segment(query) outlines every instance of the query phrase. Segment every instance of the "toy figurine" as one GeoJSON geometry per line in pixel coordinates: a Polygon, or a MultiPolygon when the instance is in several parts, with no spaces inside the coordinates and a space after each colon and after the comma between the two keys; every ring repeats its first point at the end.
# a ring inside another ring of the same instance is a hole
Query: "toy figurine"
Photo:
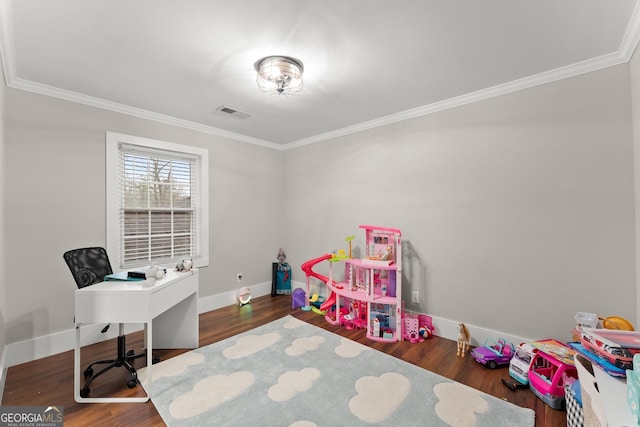
{"type": "Polygon", "coordinates": [[[176,265],[176,270],[179,271],[184,272],[189,271],[192,269],[193,265],[193,261],[190,259],[186,259],[181,261],[176,265]]]}
{"type": "Polygon", "coordinates": [[[457,356],[465,357],[467,352],[469,351],[470,339],[470,334],[468,329],[464,323],[460,322],[457,327],[458,332],[457,345],[457,356]]]}
{"type": "Polygon", "coordinates": [[[272,264],[272,283],[271,296],[282,295],[287,295],[291,294],[291,266],[286,261],[287,256],[283,248],[280,248],[276,258],[278,262],[272,264]]]}
{"type": "Polygon", "coordinates": [[[284,249],[280,248],[278,253],[277,256],[277,260],[279,264],[285,264],[286,262],[286,254],[284,251],[284,249]]]}
{"type": "Polygon", "coordinates": [[[385,251],[381,256],[380,259],[383,260],[391,260],[393,255],[393,250],[392,246],[387,246],[386,250],[385,251]]]}
{"type": "Polygon", "coordinates": [[[149,269],[145,272],[145,276],[146,280],[143,285],[145,287],[150,287],[155,284],[156,280],[160,280],[165,277],[166,269],[162,268],[158,268],[153,262],[149,269]]]}

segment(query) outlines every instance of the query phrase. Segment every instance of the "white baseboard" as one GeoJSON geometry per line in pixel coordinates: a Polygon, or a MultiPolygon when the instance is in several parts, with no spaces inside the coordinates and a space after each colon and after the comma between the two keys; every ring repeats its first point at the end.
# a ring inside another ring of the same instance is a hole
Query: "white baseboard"
{"type": "MultiPolygon", "coordinates": [[[[6,345],[0,360],[0,385],[3,385],[7,368],[19,364],[75,349],[75,328],[48,335],[6,345]]],[[[476,346],[484,344],[484,340],[502,338],[516,345],[521,342],[533,340],[502,333],[468,324],[466,324],[471,334],[471,345],[476,346]]],[[[236,304],[236,290],[219,294],[198,298],[198,312],[203,313],[231,305],[236,304]]],[[[112,325],[107,333],[100,332],[104,325],[88,325],[81,328],[81,345],[83,346],[116,337],[118,332],[117,325],[112,325]]],[[[457,321],[436,317],[432,317],[435,335],[457,341],[457,321]]],[[[253,298],[271,294],[271,281],[249,286],[253,298]]],[[[142,324],[126,324],[125,333],[129,333],[143,329],[142,324]]],[[[294,282],[292,288],[305,288],[306,284],[301,282],[294,282]]]]}
{"type": "MultiPolygon", "coordinates": [[[[238,303],[236,297],[237,290],[205,297],[199,298],[198,305],[198,309],[199,313],[203,313],[238,303]]],[[[271,294],[271,282],[264,282],[256,285],[248,286],[251,292],[252,298],[254,298],[271,294]]]]}
{"type": "Polygon", "coordinates": [[[3,397],[3,393],[6,379],[7,371],[7,367],[5,362],[6,360],[6,347],[5,345],[0,356],[0,402],[2,402],[3,397]]]}
{"type": "MultiPolygon", "coordinates": [[[[75,328],[63,331],[15,343],[8,344],[3,355],[4,368],[6,368],[75,349],[75,328]]],[[[118,331],[117,325],[113,324],[105,334],[100,332],[105,325],[89,325],[81,327],[81,345],[83,346],[117,337],[118,331]]],[[[198,303],[198,312],[203,313],[231,305],[236,303],[236,290],[220,294],[199,298],[198,303]]],[[[271,282],[250,286],[253,298],[271,294],[271,282]]],[[[143,324],[125,324],[125,332],[129,333],[142,330],[143,324]]]]}
{"type": "MultiPolygon", "coordinates": [[[[511,342],[515,346],[522,342],[528,342],[536,340],[534,339],[521,337],[477,326],[471,324],[465,323],[471,335],[470,345],[474,347],[483,345],[488,340],[495,340],[501,338],[508,342],[511,342]]],[[[432,320],[435,331],[434,335],[457,341],[458,335],[457,327],[458,321],[448,319],[439,317],[432,317],[432,320]]]]}
{"type": "MultiPolygon", "coordinates": [[[[498,338],[502,338],[507,341],[513,343],[515,347],[522,342],[533,341],[535,339],[525,338],[509,334],[465,323],[470,332],[471,338],[470,343],[473,347],[482,345],[489,339],[497,340],[498,338]]],[[[434,335],[452,340],[457,342],[458,334],[457,327],[458,321],[432,316],[432,321],[434,328],[434,335]]],[[[306,288],[306,283],[302,282],[292,282],[292,288],[306,288]]]]}

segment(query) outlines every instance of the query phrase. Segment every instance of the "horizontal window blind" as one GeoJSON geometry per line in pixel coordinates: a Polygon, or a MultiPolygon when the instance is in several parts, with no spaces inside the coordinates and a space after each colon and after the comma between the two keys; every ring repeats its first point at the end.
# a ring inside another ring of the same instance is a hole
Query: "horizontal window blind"
{"type": "Polygon", "coordinates": [[[186,258],[198,258],[200,249],[198,224],[199,202],[199,163],[197,158],[177,153],[121,143],[119,147],[119,192],[120,208],[119,212],[120,250],[123,266],[128,267],[148,265],[152,262],[159,264],[186,258]]]}

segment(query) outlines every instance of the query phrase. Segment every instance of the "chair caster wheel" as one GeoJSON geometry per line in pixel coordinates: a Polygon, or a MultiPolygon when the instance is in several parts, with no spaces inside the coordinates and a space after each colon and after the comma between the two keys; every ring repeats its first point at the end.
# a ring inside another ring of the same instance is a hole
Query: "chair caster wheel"
{"type": "Polygon", "coordinates": [[[152,360],[152,364],[156,364],[160,362],[160,357],[156,355],[154,356],[153,356],[152,360]]]}
{"type": "Polygon", "coordinates": [[[127,351],[126,356],[129,357],[135,356],[133,355],[135,354],[133,349],[131,349],[127,351]]]}
{"type": "Polygon", "coordinates": [[[92,368],[87,368],[84,372],[84,377],[87,378],[92,376],[93,374],[94,373],[92,368]]]}
{"type": "Polygon", "coordinates": [[[89,387],[85,387],[80,390],[80,395],[82,398],[86,398],[88,397],[90,392],[90,388],[89,387]]]}
{"type": "Polygon", "coordinates": [[[132,379],[127,382],[127,386],[128,388],[132,388],[136,387],[137,383],[137,381],[132,379]]]}

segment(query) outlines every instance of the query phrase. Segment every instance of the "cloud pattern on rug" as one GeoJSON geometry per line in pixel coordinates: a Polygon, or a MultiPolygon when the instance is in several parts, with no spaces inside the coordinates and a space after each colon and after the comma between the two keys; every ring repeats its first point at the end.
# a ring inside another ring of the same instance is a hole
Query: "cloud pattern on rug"
{"type": "Polygon", "coordinates": [[[349,402],[349,410],[357,417],[364,421],[372,423],[378,423],[390,417],[393,413],[406,398],[408,396],[411,386],[409,379],[402,375],[394,372],[387,372],[377,377],[373,376],[368,376],[362,377],[356,381],[355,388],[357,393],[349,402]]]}
{"type": "MultiPolygon", "coordinates": [[[[386,373],[378,377],[362,377],[355,384],[357,394],[350,401],[349,408],[356,417],[368,422],[379,422],[391,416],[409,393],[410,383],[406,377],[396,373],[386,373]]],[[[218,375],[205,378],[197,383],[192,391],[177,397],[171,404],[169,410],[172,416],[178,419],[193,417],[210,410],[228,400],[235,398],[255,382],[255,376],[251,373],[242,371],[225,376],[218,375]]],[[[289,400],[311,388],[321,375],[320,371],[314,368],[306,368],[299,371],[287,371],[278,378],[278,383],[269,388],[267,394],[270,399],[280,402],[289,400]]],[[[277,332],[261,335],[251,335],[242,337],[233,345],[226,348],[222,353],[227,359],[237,359],[249,356],[276,344],[282,338],[277,332]]],[[[325,340],[320,335],[295,339],[285,350],[286,355],[296,357],[317,350],[325,340]]],[[[175,363],[168,363],[158,374],[157,378],[176,375],[186,370],[189,366],[200,363],[205,358],[197,353],[185,353],[181,361],[177,356],[175,363]],[[195,355],[188,359],[189,354],[195,355]]],[[[356,357],[370,349],[360,344],[342,337],[340,344],[335,349],[335,353],[344,358],[356,357]]],[[[287,329],[295,329],[304,323],[295,319],[282,326],[287,329]]],[[[310,426],[316,425],[311,422],[310,426]]]]}
{"type": "Polygon", "coordinates": [[[289,371],[284,373],[278,378],[278,382],[274,386],[270,387],[267,393],[268,397],[274,401],[280,402],[290,400],[298,394],[307,391],[313,386],[314,382],[320,378],[320,371],[314,368],[305,368],[299,371],[289,371]]]}
{"type": "Polygon", "coordinates": [[[318,349],[320,345],[324,342],[324,338],[319,336],[313,336],[307,337],[299,338],[293,341],[291,345],[285,349],[285,353],[290,356],[301,356],[308,352],[313,351],[318,349]]]}
{"type": "Polygon", "coordinates": [[[291,330],[296,329],[305,325],[305,322],[301,321],[301,320],[291,317],[293,318],[288,319],[288,321],[281,326],[284,327],[282,328],[291,330]]]}
{"type": "Polygon", "coordinates": [[[236,397],[250,387],[255,381],[255,375],[250,372],[242,371],[227,375],[216,375],[208,377],[196,383],[192,391],[181,395],[172,401],[169,407],[169,412],[174,418],[181,419],[192,417],[203,413],[227,401],[236,397]]]}
{"type": "Polygon", "coordinates": [[[471,427],[477,425],[477,414],[489,411],[489,404],[481,395],[477,390],[471,388],[458,383],[447,383],[438,383],[432,388],[439,400],[435,407],[436,414],[444,421],[450,425],[460,427],[471,427]]]}
{"type": "Polygon", "coordinates": [[[297,421],[289,425],[291,426],[288,427],[318,427],[316,423],[315,423],[311,421],[303,420],[301,421],[297,421]]]}
{"type": "Polygon", "coordinates": [[[363,345],[349,339],[342,337],[340,343],[335,349],[335,353],[339,356],[345,358],[354,358],[358,356],[362,353],[369,350],[369,348],[363,345]]]}
{"type": "MultiPolygon", "coordinates": [[[[398,409],[413,396],[410,378],[396,371],[380,371],[385,373],[352,378],[352,393],[344,401],[349,404],[344,408],[364,423],[378,423],[393,419],[398,409]]],[[[173,418],[191,423],[187,419],[206,413],[227,402],[235,402],[240,396],[252,392],[258,384],[260,375],[243,370],[220,375],[209,376],[198,381],[190,390],[182,392],[168,402],[168,412],[173,418]]],[[[482,398],[483,393],[454,382],[445,382],[433,385],[433,391],[438,400],[434,407],[436,415],[447,424],[458,427],[473,426],[480,421],[478,415],[490,411],[489,402],[482,398]]],[[[229,360],[235,360],[252,356],[261,351],[281,346],[286,354],[299,360],[314,360],[313,352],[318,351],[329,340],[321,335],[307,334],[291,341],[289,346],[278,344],[287,335],[283,332],[243,335],[219,353],[229,360]]],[[[333,374],[303,364],[300,370],[289,370],[270,380],[271,386],[263,391],[270,400],[283,403],[293,401],[323,385],[322,377],[333,374]]],[[[178,376],[196,365],[203,363],[205,357],[196,350],[165,361],[153,368],[154,381],[164,377],[178,376]]],[[[333,342],[333,352],[344,359],[352,359],[366,352],[377,353],[368,347],[342,337],[338,342],[333,342]]],[[[305,322],[292,318],[279,326],[291,330],[301,327],[309,327],[305,322]]],[[[318,427],[312,420],[299,419],[295,421],[290,420],[289,427],[318,427]]],[[[244,369],[244,363],[235,361],[237,368],[244,369]]]]}
{"type": "Polygon", "coordinates": [[[222,354],[229,359],[237,359],[249,356],[267,348],[273,345],[281,339],[280,335],[276,333],[269,333],[262,335],[250,335],[239,338],[235,344],[225,349],[222,354]]]}
{"type": "MultiPolygon", "coordinates": [[[[167,360],[153,367],[152,376],[154,382],[164,377],[171,377],[179,375],[185,372],[189,367],[203,363],[206,357],[203,354],[195,352],[187,352],[167,360]]],[[[138,376],[140,382],[146,382],[148,372],[146,367],[137,370],[138,376]]]]}

